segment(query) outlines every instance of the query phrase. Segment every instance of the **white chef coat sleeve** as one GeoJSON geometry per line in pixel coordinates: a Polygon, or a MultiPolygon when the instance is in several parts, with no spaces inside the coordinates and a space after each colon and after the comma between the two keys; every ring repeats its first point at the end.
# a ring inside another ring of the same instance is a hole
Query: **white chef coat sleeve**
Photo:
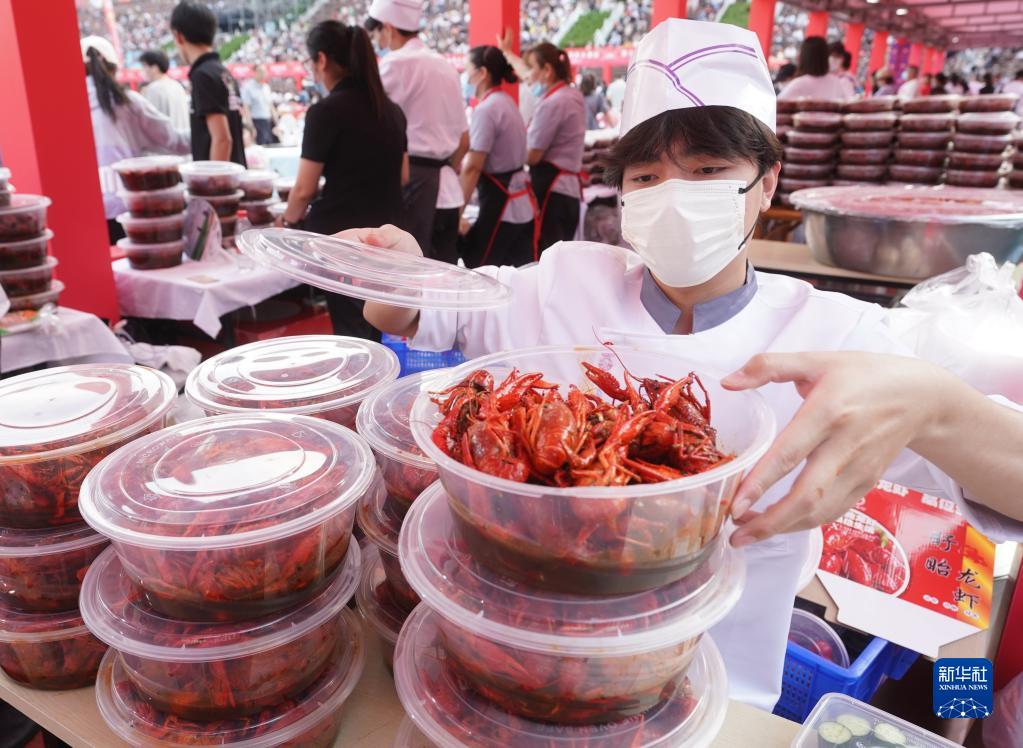
{"type": "Polygon", "coordinates": [[[538,287],[539,264],[519,268],[488,266],[477,268],[477,272],[493,278],[511,289],[511,301],[508,305],[491,310],[475,311],[421,310],[417,332],[410,342],[412,349],[431,351],[446,351],[456,347],[469,359],[493,352],[535,346],[540,335],[541,321],[538,287]]]}
{"type": "MultiPolygon", "coordinates": [[[[902,451],[884,473],[885,479],[902,486],[925,493],[954,500],[967,521],[983,534],[997,542],[1008,540],[1023,541],[1023,522],[1011,519],[993,510],[969,500],[958,483],[933,464],[908,449],[902,451]]],[[[843,349],[908,356],[913,355],[903,343],[895,337],[881,319],[880,314],[871,323],[862,325],[844,342],[843,349]]],[[[991,396],[996,402],[1023,413],[1023,406],[999,396],[991,396]]]]}

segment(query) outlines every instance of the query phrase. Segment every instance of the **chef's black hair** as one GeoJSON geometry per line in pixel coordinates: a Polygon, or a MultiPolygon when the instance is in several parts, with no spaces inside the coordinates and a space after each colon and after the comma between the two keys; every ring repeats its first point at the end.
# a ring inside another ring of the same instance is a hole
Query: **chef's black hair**
{"type": "Polygon", "coordinates": [[[499,86],[502,82],[511,83],[516,83],[518,78],[502,51],[497,47],[489,45],[480,45],[469,50],[469,60],[475,68],[487,70],[492,86],[499,86]]]}
{"type": "Polygon", "coordinates": [[[197,45],[213,46],[218,24],[216,15],[206,4],[192,0],[183,0],[173,8],[170,19],[170,26],[172,30],[181,34],[187,42],[197,45]]]}
{"type": "Polygon", "coordinates": [[[306,40],[309,55],[314,61],[321,52],[330,60],[345,70],[348,78],[365,90],[369,98],[371,109],[375,117],[380,118],[388,100],[383,88],[376,57],[368,34],[363,28],[353,25],[349,26],[335,20],[328,20],[318,24],[311,29],[306,40]]]}
{"type": "Polygon", "coordinates": [[[704,106],[666,111],[635,126],[612,147],[603,159],[605,184],[621,189],[625,168],[631,165],[658,162],[664,154],[670,154],[673,159],[685,156],[714,156],[730,161],[747,161],[753,164],[762,175],[782,160],[782,148],[775,134],[757,118],[743,110],[727,106],[704,106]]]}

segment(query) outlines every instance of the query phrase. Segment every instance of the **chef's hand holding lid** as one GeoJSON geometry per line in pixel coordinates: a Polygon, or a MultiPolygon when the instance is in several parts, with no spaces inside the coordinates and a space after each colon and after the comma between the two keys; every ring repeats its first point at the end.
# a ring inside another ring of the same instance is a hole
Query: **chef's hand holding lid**
{"type": "Polygon", "coordinates": [[[1023,520],[1023,504],[1007,486],[1023,486],[1023,462],[1017,453],[1023,441],[1023,413],[988,398],[942,368],[919,359],[857,352],[760,354],[721,382],[731,390],[753,389],[770,383],[792,382],[805,402],[739,487],[731,511],[740,527],[732,537],[733,546],[741,547],[778,534],[814,528],[838,518],[869,492],[903,449],[911,449],[957,482],[968,498],[1013,519],[1023,520]],[[786,496],[760,514],[750,509],[770,487],[805,461],[805,465],[786,496]]]}
{"type": "MultiPolygon", "coordinates": [[[[390,224],[379,227],[350,229],[334,234],[339,238],[421,257],[423,252],[413,235],[390,224]]],[[[419,314],[418,310],[392,306],[378,302],[366,301],[363,311],[364,319],[379,330],[398,330],[397,335],[407,337],[413,337],[417,330],[419,314]]]]}

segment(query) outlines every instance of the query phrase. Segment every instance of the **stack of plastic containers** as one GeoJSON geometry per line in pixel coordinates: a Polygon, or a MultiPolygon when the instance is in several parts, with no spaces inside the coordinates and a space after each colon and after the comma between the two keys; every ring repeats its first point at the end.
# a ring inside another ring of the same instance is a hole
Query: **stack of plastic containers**
{"type": "Polygon", "coordinates": [[[169,377],[149,368],[124,365],[83,365],[48,370],[8,379],[0,385],[0,534],[0,666],[13,680],[40,689],[78,688],[92,683],[106,646],[90,634],[79,611],[79,593],[84,573],[107,545],[107,539],[83,523],[78,508],[79,491],[86,473],[111,451],[162,427],[177,391],[169,377]]]}
{"type": "Polygon", "coordinates": [[[405,579],[399,563],[399,537],[404,519],[416,498],[437,479],[437,468],[415,443],[409,424],[411,408],[419,394],[436,390],[436,374],[425,372],[402,378],[374,392],[360,406],[356,428],[373,450],[386,487],[386,492],[368,497],[359,508],[358,523],[372,547],[366,550],[363,578],[358,597],[359,609],[380,639],[385,666],[393,667],[393,652],[402,625],[419,602],[418,595],[405,579]]]}
{"type": "MultiPolygon", "coordinates": [[[[454,461],[431,440],[440,415],[428,392],[416,398],[410,421],[415,442],[436,463],[440,479],[413,503],[402,528],[398,551],[404,576],[422,601],[404,625],[395,650],[394,671],[398,695],[415,725],[432,746],[614,746],[705,746],[713,740],[724,718],[728,678],[708,631],[737,603],[744,583],[744,563],[720,530],[742,473],[761,455],[773,436],[773,418],[758,397],[734,397],[715,382],[704,380],[713,403],[719,443],[736,458],[706,473],[666,483],[622,487],[556,488],[501,479],[454,461]]],[[[473,368],[486,369],[499,383],[513,370],[543,373],[545,382],[587,386],[582,362],[615,368],[615,359],[602,347],[564,347],[496,354],[439,374],[436,386],[446,388],[463,380],[473,368]]],[[[654,370],[667,375],[687,373],[693,365],[653,352],[619,349],[625,367],[639,376],[654,370]]]]}
{"type": "Polygon", "coordinates": [[[228,350],[203,362],[190,373],[185,386],[185,395],[208,415],[253,413],[263,411],[313,416],[354,428],[360,403],[374,391],[394,381],[400,372],[397,356],[383,345],[362,339],[342,336],[312,335],[287,337],[256,342],[228,350]]]}
{"type": "Polygon", "coordinates": [[[796,111],[792,116],[793,127],[785,135],[786,147],[779,186],[780,202],[786,204],[788,195],[796,190],[830,185],[835,167],[835,151],[838,144],[842,125],[842,101],[807,99],[795,100],[796,111]]]}
{"type": "Polygon", "coordinates": [[[1008,175],[1008,182],[1010,187],[1016,189],[1023,189],[1023,134],[1016,133],[1013,140],[1014,148],[1012,156],[1012,165],[1011,170],[1008,175]]]}
{"type": "Polygon", "coordinates": [[[361,552],[352,537],[356,508],[367,493],[384,490],[369,448],[350,430],[324,420],[292,415],[255,414],[202,419],[172,427],[123,447],[99,464],[82,484],[81,507],[86,521],[111,540],[111,549],[99,557],[85,577],[80,606],[88,630],[111,647],[99,668],[96,696],[101,715],[114,732],[132,745],[332,745],[340,725],[339,709],[359,681],[364,663],[364,643],[358,619],[344,609],[361,577],[361,552]]]}
{"type": "Polygon", "coordinates": [[[796,100],[778,100],[776,103],[776,134],[779,140],[784,142],[788,132],[792,129],[793,121],[793,115],[797,112],[796,100]]]}
{"type": "Polygon", "coordinates": [[[47,228],[47,212],[52,200],[44,196],[14,193],[9,187],[9,170],[0,168],[0,285],[9,299],[11,311],[36,310],[49,303],[56,303],[64,287],[62,282],[52,279],[57,260],[48,256],[48,244],[54,233],[47,228]]]}
{"type": "Polygon", "coordinates": [[[901,183],[937,185],[942,181],[947,158],[948,145],[952,140],[957,114],[956,110],[960,97],[953,95],[939,95],[916,98],[903,102],[897,148],[894,153],[894,162],[889,169],[889,181],[901,183]]]}
{"type": "Polygon", "coordinates": [[[946,180],[948,184],[969,187],[996,187],[1002,175],[1008,171],[1006,160],[1012,144],[1012,133],[1017,129],[1020,119],[1014,112],[1018,96],[1014,94],[991,94],[964,97],[959,104],[960,114],[949,162],[946,180]]]}
{"type": "Polygon", "coordinates": [[[177,266],[182,262],[185,195],[179,171],[180,158],[173,156],[147,156],[122,160],[113,165],[124,187],[119,196],[130,211],[118,217],[127,235],[117,243],[133,268],[144,270],[177,266]]]}
{"type": "Polygon", "coordinates": [[[274,196],[274,182],[276,178],[275,172],[264,170],[248,170],[240,176],[240,186],[243,193],[243,197],[239,207],[246,215],[249,225],[255,228],[260,228],[273,224],[275,217],[270,209],[279,202],[274,196]]]}
{"type": "Polygon", "coordinates": [[[836,184],[878,183],[885,180],[899,114],[894,109],[897,102],[896,97],[886,96],[847,102],[844,107],[845,115],[843,119],[842,146],[839,155],[836,184]]]}
{"type": "Polygon", "coordinates": [[[235,243],[235,232],[239,207],[244,193],[239,187],[242,174],[246,171],[244,167],[233,162],[215,161],[199,161],[182,164],[179,170],[188,188],[187,200],[202,200],[210,204],[219,218],[223,243],[224,247],[233,247],[235,243]]]}

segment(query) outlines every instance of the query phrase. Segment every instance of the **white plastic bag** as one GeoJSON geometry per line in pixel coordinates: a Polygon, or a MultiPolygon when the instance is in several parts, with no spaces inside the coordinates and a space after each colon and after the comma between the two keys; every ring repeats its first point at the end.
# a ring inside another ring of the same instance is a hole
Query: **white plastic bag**
{"type": "Polygon", "coordinates": [[[995,694],[993,715],[983,721],[983,744],[985,748],[1018,748],[1023,745],[1023,672],[1013,678],[1009,683],[995,694]]]}
{"type": "Polygon", "coordinates": [[[1023,304],[1013,275],[1017,267],[1008,262],[999,267],[990,254],[980,253],[969,257],[965,266],[928,280],[913,288],[902,300],[902,307],[888,311],[887,321],[890,328],[917,356],[946,368],[986,394],[1000,394],[1017,402],[1023,402],[1023,304]]]}

